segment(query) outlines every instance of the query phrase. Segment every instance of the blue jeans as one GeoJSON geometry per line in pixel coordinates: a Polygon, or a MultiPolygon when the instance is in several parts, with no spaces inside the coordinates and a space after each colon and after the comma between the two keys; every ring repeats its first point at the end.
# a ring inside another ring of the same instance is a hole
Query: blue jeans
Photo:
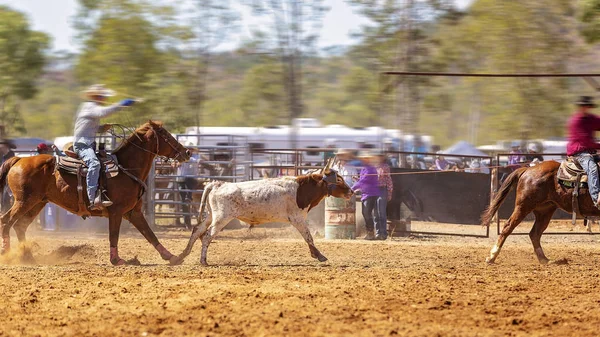
{"type": "Polygon", "coordinates": [[[385,213],[383,219],[381,215],[382,214],[379,199],[380,197],[375,196],[371,196],[362,201],[362,214],[365,220],[365,224],[367,232],[371,232],[375,231],[376,236],[381,236],[387,239],[387,226],[385,218],[385,213]]]}
{"type": "Polygon", "coordinates": [[[388,233],[387,232],[387,200],[388,192],[386,187],[380,187],[381,196],[377,197],[377,210],[379,217],[379,221],[376,221],[377,226],[376,229],[377,235],[387,238],[388,233]]]}
{"type": "Polygon", "coordinates": [[[90,204],[92,203],[95,198],[98,187],[98,183],[101,166],[100,162],[97,157],[93,145],[88,145],[84,143],[74,143],[73,147],[78,156],[83,160],[86,165],[88,169],[86,180],[87,188],[87,192],[90,204]]]}
{"type": "Polygon", "coordinates": [[[576,155],[577,160],[588,175],[588,184],[589,192],[593,202],[597,205],[600,188],[600,183],[598,173],[598,166],[594,159],[594,155],[587,153],[581,153],[576,155]]]}

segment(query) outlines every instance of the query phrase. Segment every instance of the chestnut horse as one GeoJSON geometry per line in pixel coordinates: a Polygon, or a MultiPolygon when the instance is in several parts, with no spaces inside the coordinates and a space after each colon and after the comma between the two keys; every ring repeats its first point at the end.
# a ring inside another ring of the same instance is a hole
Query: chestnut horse
{"type": "MultiPolygon", "coordinates": [[[[118,256],[118,244],[120,227],[123,217],[131,222],[159,253],[164,260],[171,260],[174,256],[160,243],[148,224],[142,212],[142,203],[141,196],[145,188],[142,184],[148,176],[156,156],[162,156],[183,162],[189,159],[191,153],[157,122],[150,121],[140,127],[121,144],[113,153],[117,158],[120,165],[126,172],[120,171],[118,175],[106,181],[107,194],[113,205],[102,211],[91,211],[92,216],[109,217],[110,262],[114,265],[121,265],[126,262],[118,256]]],[[[14,228],[20,243],[24,241],[27,228],[47,203],[51,202],[73,213],[83,216],[86,210],[80,210],[78,206],[77,176],[57,171],[55,157],[47,154],[23,158],[11,158],[0,167],[0,190],[8,183],[14,195],[14,202],[10,210],[1,216],[2,236],[2,252],[6,252],[10,247],[10,229],[14,228]]]]}
{"type": "MultiPolygon", "coordinates": [[[[516,200],[513,212],[500,233],[497,241],[486,260],[489,263],[494,263],[506,239],[526,216],[533,211],[535,217],[535,221],[529,235],[533,245],[534,251],[540,263],[545,264],[551,262],[545,255],[540,243],[541,236],[548,226],[557,207],[572,214],[572,195],[573,189],[562,186],[557,179],[557,173],[560,163],[553,161],[547,161],[532,167],[525,167],[517,169],[507,177],[488,208],[482,216],[482,224],[487,226],[498,210],[512,188],[516,185],[516,200]]],[[[586,217],[600,216],[600,210],[595,207],[586,189],[580,189],[578,198],[580,214],[586,217]]]]}

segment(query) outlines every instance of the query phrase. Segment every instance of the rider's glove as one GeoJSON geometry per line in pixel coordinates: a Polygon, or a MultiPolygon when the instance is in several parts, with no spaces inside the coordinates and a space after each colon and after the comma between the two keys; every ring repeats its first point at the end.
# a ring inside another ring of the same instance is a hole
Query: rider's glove
{"type": "Polygon", "coordinates": [[[131,99],[125,99],[120,102],[121,107],[122,106],[126,106],[125,107],[133,105],[135,102],[135,100],[131,99]]]}

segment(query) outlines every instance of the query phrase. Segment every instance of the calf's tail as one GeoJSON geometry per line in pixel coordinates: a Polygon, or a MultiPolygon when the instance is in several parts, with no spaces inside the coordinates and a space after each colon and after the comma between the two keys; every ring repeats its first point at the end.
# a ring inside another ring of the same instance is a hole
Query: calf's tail
{"type": "Polygon", "coordinates": [[[202,195],[199,213],[198,220],[198,225],[194,226],[189,240],[187,245],[183,252],[179,255],[176,264],[182,263],[185,258],[191,253],[193,246],[197,239],[201,236],[206,232],[207,228],[205,223],[206,219],[204,215],[209,194],[216,185],[215,183],[209,183],[205,188],[202,195]]]}

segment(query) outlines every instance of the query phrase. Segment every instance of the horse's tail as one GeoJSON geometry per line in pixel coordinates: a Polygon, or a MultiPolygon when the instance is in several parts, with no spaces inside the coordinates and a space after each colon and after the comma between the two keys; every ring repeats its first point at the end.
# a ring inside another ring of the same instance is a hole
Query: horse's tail
{"type": "Polygon", "coordinates": [[[3,163],[0,167],[0,194],[2,193],[7,183],[7,176],[9,171],[15,163],[16,163],[22,158],[18,157],[11,157],[3,163]]]}
{"type": "Polygon", "coordinates": [[[492,201],[482,216],[482,226],[489,226],[492,219],[508,195],[514,185],[515,187],[522,175],[526,171],[528,167],[523,167],[516,170],[509,175],[504,182],[499,190],[494,197],[492,201]]]}

